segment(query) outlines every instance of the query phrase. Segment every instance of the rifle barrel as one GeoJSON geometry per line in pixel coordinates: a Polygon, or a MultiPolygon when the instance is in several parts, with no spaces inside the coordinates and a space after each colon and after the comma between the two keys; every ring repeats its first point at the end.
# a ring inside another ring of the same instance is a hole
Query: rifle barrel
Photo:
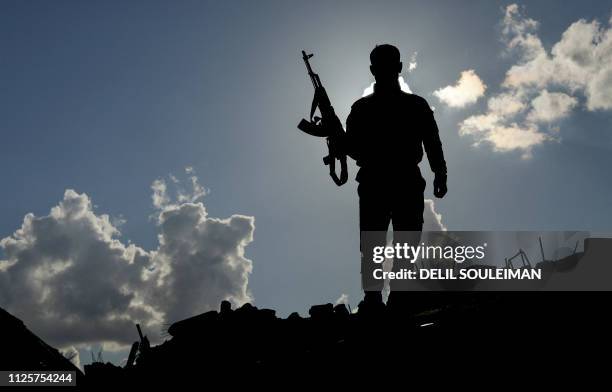
{"type": "Polygon", "coordinates": [[[139,336],[139,337],[141,341],[143,340],[143,336],[140,325],[138,324],[136,324],[137,329],[139,336]]]}
{"type": "Polygon", "coordinates": [[[304,62],[306,66],[309,76],[314,87],[315,88],[319,87],[320,81],[318,80],[318,76],[314,73],[309,62],[309,58],[313,55],[309,55],[303,50],[302,49],[302,54],[304,62]]]}

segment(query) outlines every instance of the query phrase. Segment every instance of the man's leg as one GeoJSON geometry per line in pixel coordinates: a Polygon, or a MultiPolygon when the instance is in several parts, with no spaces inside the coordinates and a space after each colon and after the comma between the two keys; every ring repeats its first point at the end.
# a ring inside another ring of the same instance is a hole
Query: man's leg
{"type": "MultiPolygon", "coordinates": [[[[415,180],[416,186],[398,191],[397,196],[394,200],[392,212],[393,237],[394,243],[398,243],[402,245],[405,243],[410,247],[415,247],[419,245],[421,238],[421,233],[423,225],[424,197],[423,190],[425,181],[421,178],[423,186],[421,186],[421,182],[415,180]]],[[[407,296],[399,293],[409,290],[412,282],[404,280],[392,280],[390,286],[391,291],[390,298],[390,302],[396,301],[401,298],[402,300],[407,296]]],[[[393,271],[397,272],[403,269],[413,269],[415,265],[411,261],[413,260],[400,259],[402,260],[394,260],[393,267],[393,271]]]]}
{"type": "Polygon", "coordinates": [[[384,284],[384,280],[374,280],[373,273],[376,268],[382,268],[382,264],[375,264],[373,261],[373,253],[374,247],[386,245],[386,236],[391,217],[390,203],[385,198],[380,187],[370,186],[361,183],[358,188],[359,200],[359,211],[361,264],[362,286],[367,296],[375,296],[377,300],[383,288],[384,284]]]}

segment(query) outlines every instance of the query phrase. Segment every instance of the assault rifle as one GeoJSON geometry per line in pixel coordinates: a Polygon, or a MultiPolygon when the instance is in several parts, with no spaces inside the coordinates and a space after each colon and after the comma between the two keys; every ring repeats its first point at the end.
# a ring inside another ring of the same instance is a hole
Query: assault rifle
{"type": "Polygon", "coordinates": [[[348,178],[347,163],[347,159],[346,154],[339,150],[337,146],[341,145],[344,134],[344,130],[340,121],[336,115],[325,90],[318,75],[312,69],[309,60],[313,55],[302,51],[302,56],[306,66],[308,74],[315,90],[310,113],[310,120],[302,119],[298,125],[298,129],[310,135],[317,137],[325,137],[328,148],[328,155],[322,159],[324,164],[329,166],[329,174],[336,185],[340,186],[346,183],[348,178]],[[340,176],[337,175],[335,169],[336,160],[340,160],[341,170],[340,176]],[[314,116],[317,107],[319,109],[321,116],[314,116]]]}

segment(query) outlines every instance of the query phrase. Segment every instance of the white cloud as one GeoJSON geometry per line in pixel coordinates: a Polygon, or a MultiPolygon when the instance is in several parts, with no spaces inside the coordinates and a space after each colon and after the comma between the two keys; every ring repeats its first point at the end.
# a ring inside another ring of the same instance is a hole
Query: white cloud
{"type": "MultiPolygon", "coordinates": [[[[170,202],[170,198],[167,194],[167,186],[165,181],[159,179],[154,181],[151,187],[153,191],[152,196],[152,201],[155,208],[162,208],[170,202]]],[[[173,183],[178,183],[178,179],[174,176],[170,176],[173,183]]]]}
{"type": "MultiPolygon", "coordinates": [[[[522,88],[536,87],[541,88],[556,85],[573,93],[582,93],[586,99],[587,110],[612,109],[612,97],[610,92],[612,85],[610,78],[612,70],[612,30],[609,22],[607,27],[602,26],[597,20],[589,21],[580,19],[569,26],[563,34],[559,42],[554,45],[550,53],[546,50],[534,31],[517,33],[512,37],[508,37],[510,43],[516,43],[508,46],[517,49],[520,55],[519,62],[508,70],[504,83],[505,87],[522,88]]],[[[516,10],[506,22],[510,25],[519,25],[524,23],[525,18],[516,10]]]]}
{"type": "Polygon", "coordinates": [[[492,113],[496,113],[501,116],[505,116],[512,115],[519,113],[525,109],[527,105],[523,100],[523,96],[517,91],[510,92],[499,94],[490,98],[487,103],[489,111],[492,113]]]}
{"type": "Polygon", "coordinates": [[[252,300],[248,287],[248,279],[252,269],[252,263],[244,254],[245,247],[253,240],[254,218],[241,215],[234,215],[226,219],[210,218],[202,202],[183,202],[166,206],[158,215],[159,235],[159,245],[152,259],[158,271],[154,274],[159,289],[151,292],[151,302],[164,311],[166,320],[178,320],[203,311],[217,308],[220,302],[226,299],[238,305],[252,300]]]}
{"type": "Polygon", "coordinates": [[[568,116],[571,111],[578,103],[577,99],[566,94],[562,93],[550,93],[545,89],[536,97],[531,101],[532,109],[527,116],[527,120],[533,122],[552,122],[568,116]]]}
{"type": "Polygon", "coordinates": [[[343,305],[348,305],[349,303],[349,298],[347,294],[343,293],[342,293],[338,299],[334,302],[334,305],[345,304],[343,305]]]}
{"type": "Polygon", "coordinates": [[[586,93],[588,98],[587,107],[590,110],[612,110],[612,69],[607,69],[595,75],[590,81],[586,88],[586,93]]]}
{"type": "Polygon", "coordinates": [[[451,107],[462,108],[476,102],[479,98],[483,96],[486,89],[486,86],[475,72],[474,70],[464,70],[461,74],[458,80],[455,84],[436,90],[433,94],[443,103],[451,107]]]}
{"type": "Polygon", "coordinates": [[[477,145],[483,142],[487,142],[492,145],[495,151],[505,152],[517,150],[522,152],[522,158],[526,159],[531,157],[531,151],[532,147],[540,144],[549,139],[551,137],[541,132],[532,124],[524,124],[522,125],[515,123],[506,124],[503,118],[497,115],[489,113],[490,114],[472,116],[463,121],[460,125],[459,135],[471,135],[475,140],[475,144],[477,145]]]}
{"type": "Polygon", "coordinates": [[[374,90],[374,82],[372,82],[369,86],[365,88],[362,94],[362,98],[363,97],[373,94],[374,90]]]}
{"type": "Polygon", "coordinates": [[[82,370],[83,369],[81,364],[79,351],[73,346],[69,346],[62,350],[61,353],[64,357],[68,359],[77,367],[82,370]]]}
{"type": "Polygon", "coordinates": [[[533,148],[549,140],[556,140],[558,127],[551,124],[567,117],[578,105],[580,96],[584,97],[586,110],[612,110],[612,35],[611,20],[605,28],[596,20],[589,22],[582,18],[570,25],[550,51],[546,49],[537,34],[538,22],[523,15],[518,5],[512,4],[506,7],[502,25],[502,36],[507,56],[516,56],[516,62],[507,71],[499,93],[489,98],[486,113],[469,117],[460,124],[460,134],[474,136],[476,144],[487,142],[497,151],[520,151],[523,157],[529,157],[533,148]]]}
{"type": "Polygon", "coordinates": [[[158,229],[158,247],[149,251],[119,239],[120,233],[108,215],[97,214],[88,195],[67,189],[63,198],[46,216],[26,215],[20,229],[0,241],[5,257],[0,264],[0,305],[27,322],[29,327],[50,343],[60,347],[104,342],[111,345],[126,345],[133,341],[133,325],[137,322],[151,332],[150,337],[155,340],[163,324],[217,307],[221,300],[227,299],[237,305],[252,300],[247,284],[253,263],[245,257],[245,247],[253,240],[254,218],[237,214],[225,219],[211,218],[202,202],[203,189],[192,171],[190,179],[191,193],[181,189],[174,201],[168,194],[168,186],[164,180],[156,180],[152,186],[158,229]]]}
{"type": "Polygon", "coordinates": [[[442,215],[437,213],[435,210],[435,202],[431,199],[425,199],[425,202],[423,218],[424,221],[423,228],[424,231],[444,231],[448,230],[442,221],[442,215]]]}
{"type": "Polygon", "coordinates": [[[416,59],[418,53],[416,52],[414,52],[411,57],[408,67],[408,72],[412,72],[415,68],[416,69],[418,64],[416,59]]]}
{"type": "MultiPolygon", "coordinates": [[[[184,203],[188,202],[192,203],[204,197],[208,192],[204,187],[200,185],[197,177],[193,168],[189,166],[184,169],[184,170],[188,177],[190,189],[185,189],[175,175],[168,175],[175,188],[175,198],[178,203],[184,203]]],[[[168,188],[165,180],[159,179],[154,181],[151,187],[153,191],[152,198],[153,204],[157,209],[161,209],[165,208],[171,204],[172,197],[168,193],[168,188]]]]}
{"type": "Polygon", "coordinates": [[[405,92],[408,93],[412,93],[412,91],[407,83],[401,75],[398,79],[398,81],[400,85],[400,89],[405,92]]]}

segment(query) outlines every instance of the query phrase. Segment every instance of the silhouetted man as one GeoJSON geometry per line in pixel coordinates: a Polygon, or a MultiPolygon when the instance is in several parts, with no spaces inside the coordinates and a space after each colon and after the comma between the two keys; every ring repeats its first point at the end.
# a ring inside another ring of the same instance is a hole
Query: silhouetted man
{"type": "MultiPolygon", "coordinates": [[[[404,238],[394,235],[394,241],[418,243],[423,224],[424,196],[425,183],[418,165],[422,159],[424,146],[431,169],[435,173],[434,195],[440,199],[447,193],[446,178],[447,170],[437,126],[431,109],[424,98],[404,92],[400,88],[398,77],[402,69],[399,50],[390,44],[377,45],[370,54],[370,69],[375,78],[374,93],[358,100],[353,104],[347,120],[345,146],[347,154],[355,160],[360,169],[357,175],[359,200],[360,232],[378,232],[368,234],[370,240],[378,236],[375,242],[384,244],[388,225],[392,222],[394,232],[403,232],[404,238]]],[[[382,303],[381,291],[385,282],[366,283],[365,274],[371,274],[374,268],[371,250],[362,240],[361,251],[364,258],[362,262],[362,280],[366,294],[364,303],[382,303]]]]}

